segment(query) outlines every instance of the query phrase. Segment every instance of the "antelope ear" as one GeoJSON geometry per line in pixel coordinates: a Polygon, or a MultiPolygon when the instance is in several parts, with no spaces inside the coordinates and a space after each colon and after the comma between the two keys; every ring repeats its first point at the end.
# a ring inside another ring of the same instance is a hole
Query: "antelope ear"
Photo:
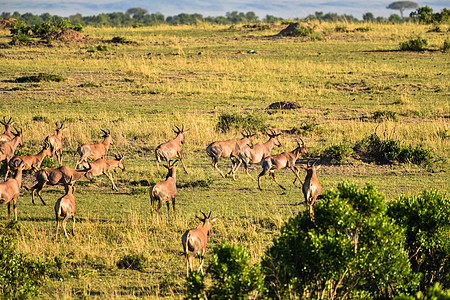
{"type": "Polygon", "coordinates": [[[211,222],[215,222],[218,218],[216,217],[212,219],[211,218],[211,222]]]}
{"type": "Polygon", "coordinates": [[[320,165],[316,167],[316,171],[320,169],[321,167],[321,165],[320,165]]]}

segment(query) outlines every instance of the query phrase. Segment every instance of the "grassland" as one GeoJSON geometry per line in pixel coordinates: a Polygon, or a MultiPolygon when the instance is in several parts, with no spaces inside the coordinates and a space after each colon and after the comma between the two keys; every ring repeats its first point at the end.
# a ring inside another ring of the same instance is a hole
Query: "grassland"
{"type": "MultiPolygon", "coordinates": [[[[377,125],[379,134],[393,134],[406,145],[420,146],[432,150],[434,161],[430,168],[407,165],[375,165],[352,159],[340,166],[323,166],[318,175],[325,192],[345,179],[363,185],[370,182],[391,201],[402,194],[415,195],[426,189],[449,190],[449,54],[439,51],[449,32],[430,32],[430,26],[405,23],[393,25],[363,24],[368,31],[355,30],[362,25],[344,24],[347,31],[335,31],[337,24],[317,24],[325,32],[323,41],[311,41],[305,37],[274,37],[284,26],[274,26],[268,30],[256,30],[242,27],[200,26],[126,28],[85,28],[86,41],[66,44],[57,42],[2,49],[0,55],[0,116],[11,116],[23,130],[25,147],[37,153],[45,136],[54,132],[54,122],[66,120],[67,128],[63,135],[64,163],[74,168],[78,144],[100,140],[101,129],[110,128],[117,148],[111,148],[111,155],[119,151],[126,155],[126,171],[113,174],[120,192],[113,192],[105,176],[94,184],[83,181],[76,184],[77,218],[75,238],[54,240],[55,225],[53,205],[63,193],[62,187],[45,187],[42,195],[49,205],[32,205],[30,193],[23,188],[18,207],[19,224],[12,229],[7,227],[6,206],[0,214],[0,231],[16,238],[19,250],[35,257],[55,259],[61,263],[61,278],[49,280],[41,290],[43,299],[102,298],[183,298],[185,265],[182,255],[181,236],[185,230],[197,226],[195,216],[202,209],[220,218],[214,225],[206,261],[214,245],[226,240],[236,243],[244,243],[255,261],[259,260],[284,221],[303,210],[301,190],[291,184],[294,175],[289,171],[279,171],[276,176],[288,189],[283,193],[268,176],[262,179],[263,192],[257,191],[257,184],[240,172],[238,180],[224,179],[212,168],[204,150],[211,141],[240,137],[239,131],[223,133],[216,130],[217,118],[224,112],[262,115],[269,126],[277,130],[286,130],[306,124],[314,124],[314,130],[306,130],[302,136],[312,154],[317,155],[331,145],[356,142],[373,133],[377,125]],[[156,168],[153,151],[156,146],[174,136],[172,129],[181,123],[189,129],[183,149],[189,175],[180,168],[178,172],[177,219],[166,223],[166,206],[162,208],[163,224],[151,218],[147,185],[164,180],[165,172],[156,168]],[[428,52],[399,52],[399,43],[417,35],[428,39],[428,52]],[[15,78],[38,73],[58,74],[67,80],[61,82],[15,83],[15,78]],[[145,270],[119,269],[116,262],[130,254],[142,255],[147,260],[145,270]],[[266,111],[268,105],[278,101],[294,101],[301,104],[301,109],[266,111]],[[376,120],[371,117],[377,110],[397,113],[397,120],[376,120]],[[116,36],[126,37],[132,44],[116,44],[109,42],[116,36]],[[98,45],[106,45],[107,51],[90,51],[98,45]]],[[[274,149],[274,153],[293,150],[298,136],[285,133],[280,138],[283,147],[274,149]]],[[[0,44],[10,41],[9,32],[0,33],[0,44]]],[[[28,174],[23,185],[30,187],[35,179],[28,174]]],[[[254,139],[263,143],[267,138],[261,131],[254,139]]],[[[223,170],[231,164],[224,158],[218,164],[223,170]]],[[[260,166],[252,166],[253,177],[260,171],[260,166]]]]}

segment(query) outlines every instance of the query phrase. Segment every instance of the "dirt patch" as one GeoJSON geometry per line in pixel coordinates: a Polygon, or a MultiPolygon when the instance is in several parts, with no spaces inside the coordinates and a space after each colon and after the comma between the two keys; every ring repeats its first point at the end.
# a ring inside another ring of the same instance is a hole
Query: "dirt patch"
{"type": "Polygon", "coordinates": [[[9,29],[9,28],[13,28],[15,24],[17,21],[17,19],[11,18],[2,18],[4,19],[0,19],[0,30],[9,29]]]}
{"type": "Polygon", "coordinates": [[[83,41],[87,38],[86,37],[85,35],[77,31],[70,29],[66,29],[68,30],[62,30],[55,31],[46,36],[45,35],[45,39],[50,40],[55,40],[65,42],[76,42],[83,41]]]}
{"type": "Polygon", "coordinates": [[[276,102],[269,105],[267,109],[282,109],[286,110],[297,109],[301,108],[300,104],[296,102],[290,101],[282,101],[280,102],[276,102]]]}
{"type": "Polygon", "coordinates": [[[306,27],[307,28],[312,29],[316,32],[324,33],[323,32],[323,30],[319,28],[314,28],[314,26],[308,23],[300,23],[296,22],[298,23],[293,23],[289,24],[286,28],[280,31],[277,35],[280,36],[298,36],[298,29],[302,27],[306,27]]]}

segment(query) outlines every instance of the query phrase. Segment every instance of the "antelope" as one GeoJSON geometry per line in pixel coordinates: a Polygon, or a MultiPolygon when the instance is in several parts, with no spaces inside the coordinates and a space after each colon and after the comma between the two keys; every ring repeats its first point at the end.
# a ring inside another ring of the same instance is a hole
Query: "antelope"
{"type": "Polygon", "coordinates": [[[69,168],[71,167],[64,166],[57,168],[39,170],[35,175],[37,182],[31,189],[32,199],[32,203],[35,204],[34,199],[36,189],[38,195],[42,201],[43,205],[46,205],[41,195],[41,191],[46,184],[51,185],[64,185],[64,176],[68,178],[72,177],[72,181],[76,181],[84,177],[88,179],[92,182],[96,182],[90,171],[91,169],[90,164],[87,168],[80,170],[69,168]]]}
{"type": "Polygon", "coordinates": [[[156,209],[160,219],[162,222],[162,219],[159,211],[163,203],[166,202],[168,211],[168,218],[170,218],[170,206],[169,202],[172,198],[173,212],[176,218],[175,203],[175,195],[177,191],[176,182],[176,173],[177,165],[178,161],[175,161],[172,165],[164,166],[168,169],[168,173],[165,181],[157,183],[150,189],[151,209],[152,217],[153,215],[153,211],[155,202],[158,202],[156,209]]]}
{"type": "MultiPolygon", "coordinates": [[[[112,189],[118,191],[117,187],[114,182],[113,179],[112,174],[109,172],[113,170],[113,169],[117,167],[121,169],[123,171],[125,171],[124,160],[124,156],[120,155],[122,156],[116,156],[114,160],[112,160],[98,159],[90,163],[91,168],[90,172],[94,177],[103,174],[108,177],[112,185],[112,189]]],[[[86,162],[76,166],[76,169],[80,169],[85,168],[85,167],[86,162]]]]}
{"type": "Polygon", "coordinates": [[[13,156],[17,146],[23,147],[23,139],[22,130],[23,129],[18,130],[17,129],[15,133],[13,133],[14,137],[12,140],[0,143],[0,162],[4,160],[6,160],[6,164],[7,170],[5,176],[5,180],[6,180],[10,169],[9,162],[13,156]]]}
{"type": "Polygon", "coordinates": [[[72,235],[75,236],[74,232],[75,218],[75,203],[74,194],[75,190],[74,183],[71,176],[67,182],[64,176],[63,181],[65,189],[65,195],[59,198],[55,204],[56,226],[56,232],[55,241],[58,237],[58,231],[60,223],[60,217],[63,217],[63,227],[66,238],[70,238],[69,237],[66,230],[66,225],[69,218],[72,217],[73,221],[72,231],[72,235]]]}
{"type": "Polygon", "coordinates": [[[184,130],[184,126],[183,124],[181,130],[176,126],[176,130],[172,130],[175,132],[176,136],[175,138],[165,143],[159,145],[155,150],[156,164],[159,171],[159,164],[163,158],[167,161],[167,164],[169,164],[171,158],[176,157],[180,160],[184,169],[186,173],[188,173],[183,160],[181,150],[182,150],[181,146],[185,143],[184,138],[184,134],[189,130],[184,130]]]}
{"type": "Polygon", "coordinates": [[[310,155],[306,148],[306,145],[300,137],[302,144],[297,141],[298,147],[290,152],[284,152],[280,154],[274,155],[269,156],[262,160],[262,164],[263,170],[258,176],[258,189],[261,190],[260,180],[262,176],[266,175],[268,171],[272,178],[284,191],[286,189],[276,180],[274,171],[278,169],[282,169],[287,168],[291,169],[294,174],[295,174],[297,179],[302,183],[298,173],[299,171],[295,164],[300,154],[310,155]]]}
{"type": "Polygon", "coordinates": [[[13,136],[11,132],[11,128],[14,123],[14,121],[11,122],[12,118],[11,116],[7,122],[5,117],[3,117],[3,121],[0,121],[1,124],[4,125],[5,129],[5,131],[4,133],[0,135],[0,142],[7,141],[9,141],[13,139],[13,136]]]}
{"type": "Polygon", "coordinates": [[[23,170],[31,170],[38,171],[42,163],[42,162],[46,156],[50,156],[51,152],[50,148],[50,144],[48,142],[44,142],[43,148],[42,149],[39,153],[35,155],[19,156],[15,157],[9,161],[9,164],[10,168],[13,168],[17,161],[21,161],[23,164],[23,170]]]}
{"type": "Polygon", "coordinates": [[[77,163],[79,165],[82,161],[87,162],[87,159],[96,160],[100,158],[106,158],[108,150],[110,145],[115,145],[112,139],[110,130],[106,131],[102,129],[100,130],[105,134],[103,136],[104,140],[103,142],[92,144],[85,144],[78,147],[77,152],[79,153],[80,157],[77,163]]]}
{"type": "Polygon", "coordinates": [[[182,241],[186,262],[187,275],[189,275],[189,268],[192,272],[193,268],[192,264],[194,256],[199,255],[199,262],[200,264],[198,270],[203,273],[203,265],[207,242],[207,238],[211,233],[211,224],[218,219],[216,218],[211,218],[211,210],[208,216],[202,211],[201,212],[205,218],[197,217],[197,218],[204,223],[202,225],[198,225],[196,229],[189,230],[184,233],[182,237],[182,241]],[[193,252],[189,256],[189,251],[193,252]]]}
{"type": "Polygon", "coordinates": [[[310,216],[313,217],[314,213],[313,206],[317,198],[320,194],[322,189],[317,177],[316,171],[320,169],[321,166],[315,166],[315,163],[319,160],[315,160],[315,162],[309,167],[309,160],[307,163],[307,167],[301,167],[307,171],[307,176],[306,174],[305,180],[302,186],[302,190],[305,198],[305,203],[309,206],[310,216]]]}
{"type": "MultiPolygon", "coordinates": [[[[230,172],[235,173],[238,169],[242,162],[244,164],[244,171],[252,180],[256,181],[248,172],[249,164],[253,164],[260,163],[262,159],[268,157],[274,146],[280,147],[281,143],[279,142],[278,137],[281,133],[276,134],[271,128],[269,132],[265,133],[269,136],[269,140],[265,143],[258,143],[254,145],[253,149],[248,147],[244,147],[242,151],[238,153],[239,160],[238,164],[235,165],[230,172]]],[[[234,179],[234,173],[233,176],[234,179]]]]}
{"type": "MultiPolygon", "coordinates": [[[[233,159],[238,159],[238,155],[241,150],[246,146],[253,148],[252,137],[256,134],[251,134],[250,130],[245,132],[246,133],[242,133],[243,138],[239,140],[235,140],[217,141],[210,144],[206,149],[207,154],[212,158],[211,165],[220,173],[222,177],[226,177],[225,176],[222,171],[218,168],[217,164],[220,157],[230,157],[234,165],[233,159]]],[[[233,172],[233,180],[235,178],[233,172]]]]}
{"type": "Polygon", "coordinates": [[[15,177],[11,178],[4,182],[0,183],[0,204],[7,204],[8,210],[8,220],[10,217],[10,207],[11,201],[13,202],[14,216],[15,221],[17,221],[17,199],[19,196],[22,183],[22,176],[23,164],[19,161],[15,166],[16,172],[15,177]]]}
{"type": "Polygon", "coordinates": [[[51,153],[51,157],[56,156],[57,161],[60,167],[61,165],[62,167],[62,135],[63,131],[67,128],[63,128],[64,124],[62,121],[60,125],[58,125],[58,122],[55,123],[56,127],[56,133],[57,134],[48,136],[45,138],[45,142],[48,142],[50,145],[51,153]]]}

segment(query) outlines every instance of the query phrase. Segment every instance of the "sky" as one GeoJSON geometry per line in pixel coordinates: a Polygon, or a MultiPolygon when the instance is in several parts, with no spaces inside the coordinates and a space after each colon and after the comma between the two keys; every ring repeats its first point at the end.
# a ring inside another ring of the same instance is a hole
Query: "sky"
{"type": "MultiPolygon", "coordinates": [[[[270,1],[264,0],[140,0],[74,0],[70,1],[60,0],[0,0],[0,12],[8,12],[12,13],[16,11],[21,14],[30,13],[37,15],[45,13],[66,17],[79,13],[83,16],[97,15],[102,13],[123,12],[130,8],[137,7],[147,9],[149,13],[161,13],[166,17],[186,13],[190,14],[198,13],[204,16],[225,16],[227,12],[237,11],[245,13],[251,11],[261,18],[270,15],[286,19],[293,18],[303,18],[318,11],[326,13],[332,13],[352,15],[361,20],[364,13],[370,12],[376,17],[388,17],[392,14],[400,14],[398,10],[386,9],[388,5],[395,1],[371,0],[367,1],[345,0],[274,0],[270,1]]],[[[445,8],[450,8],[450,0],[430,0],[425,2],[414,1],[420,6],[428,5],[434,12],[438,12],[445,8]]],[[[406,16],[411,11],[405,11],[406,16]]]]}

